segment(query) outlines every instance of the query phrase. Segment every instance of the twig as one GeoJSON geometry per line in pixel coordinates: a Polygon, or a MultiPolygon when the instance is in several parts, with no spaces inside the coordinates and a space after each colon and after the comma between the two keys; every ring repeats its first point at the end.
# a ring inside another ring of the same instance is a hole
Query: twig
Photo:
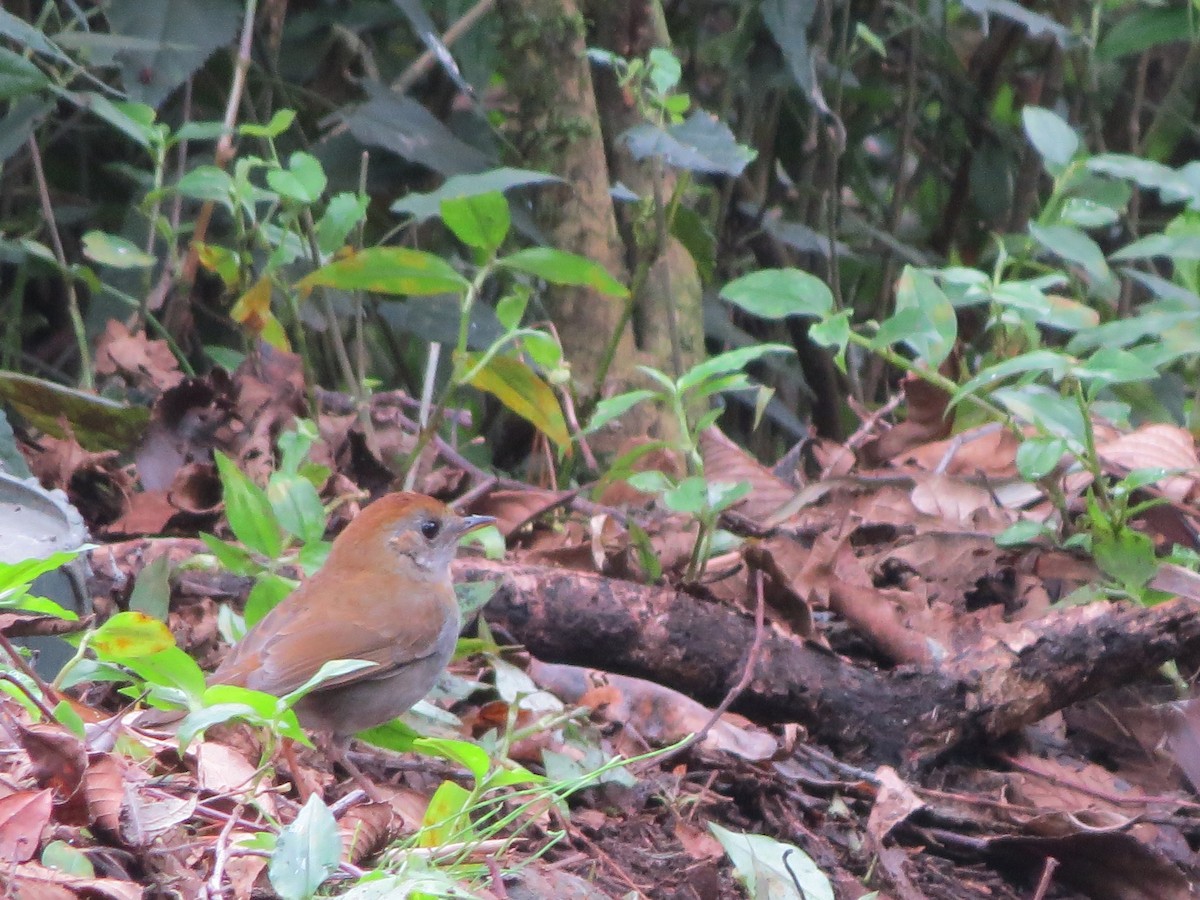
{"type": "Polygon", "coordinates": [[[641,770],[650,767],[659,767],[664,763],[676,758],[701,742],[729,708],[746,689],[752,680],[759,661],[765,627],[765,605],[763,575],[762,570],[755,570],[755,589],[756,599],[754,636],[739,680],[729,691],[702,728],[694,733],[671,752],[663,756],[656,756],[646,761],[641,770]]]}
{"type": "MultiPolygon", "coordinates": [[[[45,682],[29,665],[8,639],[7,635],[0,631],[0,645],[12,660],[15,666],[39,688],[47,698],[56,703],[59,701],[59,694],[53,687],[45,682]]],[[[14,678],[13,683],[20,684],[14,678]]],[[[36,699],[30,694],[31,699],[36,699]]],[[[39,701],[39,706],[43,705],[39,701]]]]}
{"type": "Polygon", "coordinates": [[[86,390],[93,390],[94,382],[85,326],[81,314],[73,275],[69,271],[64,249],[58,229],[42,164],[40,151],[35,136],[31,134],[28,140],[32,164],[44,220],[49,230],[55,258],[63,276],[67,295],[69,315],[75,335],[80,361],[80,384],[86,390]]]}
{"type": "MultiPolygon", "coordinates": [[[[494,5],[495,0],[480,0],[447,29],[441,37],[441,43],[448,48],[474,26],[494,5]]],[[[410,64],[405,70],[390,86],[391,90],[399,94],[404,94],[433,66],[435,55],[432,50],[427,49],[410,64]]]]}
{"type": "Polygon", "coordinates": [[[235,806],[233,813],[222,828],[215,845],[213,868],[207,883],[207,895],[209,899],[222,897],[225,892],[222,884],[225,870],[229,855],[231,834],[241,815],[244,804],[240,802],[235,806]]]}
{"type": "Polygon", "coordinates": [[[1059,861],[1054,856],[1047,856],[1044,862],[1042,873],[1032,900],[1044,900],[1050,886],[1055,871],[1059,865],[1059,861]]]}

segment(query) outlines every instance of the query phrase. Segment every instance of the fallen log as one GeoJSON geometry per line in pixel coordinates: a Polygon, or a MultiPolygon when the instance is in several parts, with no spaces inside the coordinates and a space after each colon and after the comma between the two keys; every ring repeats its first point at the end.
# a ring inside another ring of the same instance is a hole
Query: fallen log
{"type": "MultiPolygon", "coordinates": [[[[1179,598],[1148,609],[1117,603],[1064,608],[1037,620],[1008,626],[966,651],[933,667],[902,666],[886,672],[861,668],[820,647],[769,631],[764,635],[757,667],[733,709],[762,723],[796,722],[842,757],[870,764],[892,764],[911,770],[927,767],[948,751],[968,745],[986,745],[1071,704],[1155,672],[1161,664],[1200,646],[1200,605],[1179,598]]],[[[714,706],[742,674],[754,636],[754,621],[742,612],[665,587],[647,586],[566,569],[462,559],[455,569],[460,580],[497,580],[497,591],[484,615],[541,660],[588,666],[654,680],[714,706]]]]}

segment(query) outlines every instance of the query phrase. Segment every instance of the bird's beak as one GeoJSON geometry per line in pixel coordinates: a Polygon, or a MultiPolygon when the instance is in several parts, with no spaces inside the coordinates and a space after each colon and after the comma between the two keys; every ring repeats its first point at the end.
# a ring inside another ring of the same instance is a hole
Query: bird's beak
{"type": "Polygon", "coordinates": [[[495,523],[496,519],[492,516],[480,515],[471,515],[460,518],[459,529],[460,535],[464,535],[470,532],[491,524],[495,523]]]}

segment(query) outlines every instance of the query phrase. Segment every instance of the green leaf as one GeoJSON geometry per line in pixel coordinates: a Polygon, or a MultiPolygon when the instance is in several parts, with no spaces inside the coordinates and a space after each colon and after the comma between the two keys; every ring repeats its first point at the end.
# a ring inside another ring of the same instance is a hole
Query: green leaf
{"type": "Polygon", "coordinates": [[[291,154],[287,169],[270,169],[267,173],[267,182],[274,191],[288,198],[304,204],[312,204],[319,200],[325,189],[327,181],[323,168],[318,160],[310,154],[300,151],[291,154]]]}
{"type": "Polygon", "coordinates": [[[410,215],[421,221],[439,214],[442,201],[446,199],[468,197],[499,191],[505,192],[513,188],[557,182],[563,182],[561,178],[547,173],[513,168],[497,168],[485,172],[451,176],[439,189],[427,194],[411,193],[392,203],[391,212],[410,215]]]}
{"type": "Polygon", "coordinates": [[[741,277],[727,284],[721,291],[721,297],[747,312],[764,319],[777,320],[796,315],[803,315],[821,318],[832,312],[833,296],[828,287],[818,278],[798,268],[760,270],[741,277]]]}
{"type": "Polygon", "coordinates": [[[96,230],[90,230],[83,235],[83,252],[86,257],[96,263],[119,269],[142,269],[152,267],[156,262],[156,258],[143,252],[131,242],[117,236],[96,230]]]}
{"type": "Polygon", "coordinates": [[[1151,380],[1160,376],[1157,370],[1131,351],[1114,347],[1100,348],[1073,371],[1079,379],[1099,381],[1108,384],[1132,383],[1151,380]]]}
{"type": "Polygon", "coordinates": [[[0,397],[30,424],[54,437],[63,438],[67,436],[61,420],[66,419],[74,436],[84,448],[93,451],[130,448],[142,439],[149,421],[149,410],[141,406],[130,406],[101,396],[70,388],[32,376],[0,371],[0,397]]]}
{"type": "Polygon", "coordinates": [[[830,881],[811,858],[799,848],[764,835],[737,833],[710,822],[709,829],[724,848],[732,863],[737,877],[745,886],[748,896],[757,900],[836,900],[830,881]]]}
{"type": "Polygon", "coordinates": [[[468,806],[471,801],[472,793],[450,780],[441,783],[431,799],[422,820],[422,826],[418,834],[420,847],[434,847],[445,844],[469,843],[477,838],[468,813],[468,806]]]}
{"type": "Polygon", "coordinates": [[[1060,382],[1078,361],[1072,357],[1054,350],[1038,350],[1028,352],[987,367],[957,389],[950,400],[948,408],[952,408],[965,397],[978,393],[981,389],[993,387],[1003,380],[1014,375],[1032,372],[1045,373],[1053,383],[1060,382]]]}
{"type": "Polygon", "coordinates": [[[1050,110],[1035,106],[1026,106],[1022,112],[1022,119],[1026,133],[1031,143],[1045,161],[1047,170],[1054,174],[1060,172],[1073,158],[1079,147],[1079,138],[1069,124],[1050,110]]]}
{"type": "Polygon", "coordinates": [[[440,757],[459,764],[471,772],[478,785],[483,783],[491,766],[490,759],[486,751],[477,745],[466,741],[426,737],[415,740],[412,748],[427,755],[440,757]]]}
{"type": "Polygon", "coordinates": [[[373,247],[351,254],[316,270],[297,282],[296,289],[305,297],[315,286],[326,286],[348,291],[363,290],[389,295],[412,296],[464,292],[470,284],[446,262],[436,255],[403,247],[373,247]]]}
{"type": "MultiPolygon", "coordinates": [[[[550,386],[521,361],[510,357],[493,356],[486,365],[471,377],[469,384],[498,398],[506,407],[538,428],[564,452],[570,449],[571,439],[559,402],[550,386]]],[[[474,368],[480,358],[478,354],[466,354],[465,365],[466,370],[474,368]]]]}
{"type": "Polygon", "coordinates": [[[400,752],[411,752],[416,741],[423,737],[420,733],[398,718],[384,724],[358,733],[356,738],[376,746],[400,752]]]}
{"type": "Polygon", "coordinates": [[[635,489],[644,493],[661,494],[675,489],[676,485],[664,472],[654,469],[633,473],[626,478],[627,483],[635,489]]]}
{"type": "Polygon", "coordinates": [[[635,125],[620,136],[636,161],[655,155],[672,167],[703,173],[738,176],[757,155],[755,150],[737,141],[729,127],[714,116],[701,110],[695,110],[683,123],[672,125],[666,129],[647,123],[635,125]]]}
{"type": "Polygon", "coordinates": [[[148,684],[172,688],[176,690],[185,697],[199,700],[206,691],[205,675],[193,658],[180,647],[173,645],[155,653],[135,658],[122,659],[122,664],[148,684]]]}
{"type": "Polygon", "coordinates": [[[1061,438],[1068,442],[1068,450],[1081,453],[1085,445],[1085,425],[1077,403],[1039,385],[1028,385],[1021,388],[1001,388],[992,393],[992,399],[999,403],[1020,420],[1027,422],[1043,430],[1049,435],[1061,438]]]}
{"type": "Polygon", "coordinates": [[[247,596],[244,612],[244,616],[247,627],[251,627],[259,622],[276,606],[295,589],[296,583],[277,574],[267,572],[257,580],[247,596]]]}
{"type": "Polygon", "coordinates": [[[232,197],[234,193],[234,182],[230,175],[220,168],[210,165],[201,165],[189,171],[176,182],[175,188],[181,195],[198,200],[220,202],[227,208],[232,208],[232,197]]]}
{"type": "Polygon", "coordinates": [[[91,634],[89,645],[101,658],[111,661],[117,661],[148,656],[175,646],[174,638],[164,623],[142,612],[119,612],[107,620],[91,634]]]}
{"type": "Polygon", "coordinates": [[[1119,582],[1126,590],[1137,595],[1157,572],[1159,564],[1155,551],[1153,539],[1149,535],[1128,527],[1123,527],[1114,532],[1097,531],[1093,534],[1092,553],[1101,570],[1119,582]]]}
{"type": "Polygon", "coordinates": [[[241,124],[238,129],[241,134],[253,137],[272,139],[278,136],[290,128],[296,116],[296,111],[284,108],[275,112],[266,126],[250,123],[241,124]]]}
{"type": "Polygon", "coordinates": [[[0,47],[0,101],[9,101],[38,91],[48,86],[51,82],[44,73],[30,61],[6,48],[0,47]]]}
{"type": "Polygon", "coordinates": [[[500,247],[507,235],[510,225],[509,206],[502,193],[498,191],[471,196],[448,198],[441,201],[440,210],[443,221],[459,240],[467,245],[481,250],[490,255],[500,247]]]}
{"type": "Polygon", "coordinates": [[[1015,459],[1017,470],[1023,478],[1033,481],[1043,478],[1056,468],[1066,451],[1066,444],[1061,438],[1031,438],[1025,440],[1018,448],[1015,459]]]}
{"type": "Polygon", "coordinates": [[[90,879],[95,877],[95,870],[88,856],[81,850],[61,840],[56,840],[48,843],[42,851],[41,860],[42,865],[48,868],[56,870],[65,874],[90,879]]]}
{"type": "Polygon", "coordinates": [[[268,867],[268,873],[272,886],[283,900],[309,900],[338,866],[342,851],[342,843],[336,820],[320,798],[313,794],[295,819],[280,831],[276,848],[272,854],[268,867]]]}
{"type": "Polygon", "coordinates": [[[213,554],[219,563],[234,574],[243,576],[252,574],[259,568],[245,548],[221,540],[210,534],[201,532],[199,536],[202,541],[213,554]]]}
{"type": "Polygon", "coordinates": [[[794,348],[783,344],[767,343],[735,349],[718,355],[698,364],[685,373],[678,379],[677,386],[681,393],[696,387],[709,378],[742,370],[750,363],[766,355],[773,353],[795,353],[794,348]]]}
{"type": "Polygon", "coordinates": [[[616,395],[602,400],[597,403],[591,419],[584,432],[589,434],[598,431],[610,422],[622,416],[638,403],[657,397],[659,393],[646,389],[640,389],[616,395]]]}
{"type": "Polygon", "coordinates": [[[270,475],[266,492],[277,521],[286,531],[306,543],[322,540],[326,526],[325,510],[317,490],[310,480],[298,474],[292,474],[285,471],[276,471],[270,475]]]}
{"type": "Polygon", "coordinates": [[[952,304],[933,278],[923,271],[911,266],[906,266],[897,283],[895,320],[907,313],[916,313],[912,328],[902,335],[901,340],[915,352],[930,368],[935,369],[945,360],[953,349],[957,336],[957,317],[952,304]]]}
{"type": "Polygon", "coordinates": [[[236,537],[245,545],[271,559],[277,558],[282,550],[282,537],[269,500],[265,492],[240,470],[232,460],[220,451],[213,451],[223,489],[226,517],[236,537]]]}
{"type": "Polygon", "coordinates": [[[369,660],[355,659],[334,659],[323,663],[319,669],[299,687],[285,695],[282,699],[289,708],[294,706],[300,699],[328,682],[335,681],[355,672],[378,667],[378,663],[369,660]]]}
{"type": "Polygon", "coordinates": [[[1191,18],[1195,11],[1184,5],[1171,8],[1128,8],[1103,37],[1096,49],[1096,59],[1107,64],[1125,56],[1139,54],[1154,47],[1175,42],[1185,42],[1191,39],[1193,31],[1191,18]]]}
{"type": "Polygon", "coordinates": [[[317,236],[318,246],[322,253],[332,253],[343,246],[351,231],[365,218],[370,198],[347,192],[341,192],[332,197],[317,225],[317,236]]]}
{"type": "Polygon", "coordinates": [[[22,588],[27,588],[41,575],[58,569],[70,562],[79,555],[79,551],[58,551],[44,558],[30,558],[14,563],[0,562],[0,601],[12,591],[22,588]]]}
{"type": "Polygon", "coordinates": [[[531,296],[529,290],[514,290],[500,298],[495,308],[496,317],[502,327],[508,331],[512,331],[519,327],[521,321],[531,296]]]}
{"type": "Polygon", "coordinates": [[[128,607],[131,611],[140,612],[164,622],[167,621],[170,599],[170,561],[168,553],[162,553],[137,573],[134,587],[129,598],[128,607]]]}
{"type": "Polygon", "coordinates": [[[1113,260],[1147,259],[1159,256],[1192,262],[1200,260],[1200,235],[1192,234],[1169,234],[1158,233],[1145,236],[1123,247],[1111,254],[1113,260]]]}
{"type": "Polygon", "coordinates": [[[698,515],[706,511],[708,507],[708,483],[705,478],[698,476],[692,476],[681,481],[678,485],[662,494],[663,504],[673,511],[694,515],[698,515]]]}
{"type": "Polygon", "coordinates": [[[1029,232],[1044,248],[1063,259],[1081,266],[1096,281],[1109,280],[1112,276],[1103,252],[1093,239],[1078,229],[1065,225],[1040,226],[1033,222],[1029,222],[1029,232]]]}
{"type": "Polygon", "coordinates": [[[598,263],[575,254],[551,248],[538,247],[522,250],[498,259],[497,264],[533,275],[553,284],[589,287],[611,297],[624,298],[629,297],[629,290],[614,278],[598,263]]]}

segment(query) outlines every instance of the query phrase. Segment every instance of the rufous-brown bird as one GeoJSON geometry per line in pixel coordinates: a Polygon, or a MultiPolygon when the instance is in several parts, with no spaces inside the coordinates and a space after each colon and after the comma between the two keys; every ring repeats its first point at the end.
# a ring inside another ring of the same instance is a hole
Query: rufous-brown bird
{"type": "Polygon", "coordinates": [[[294,708],[302,725],[311,730],[329,733],[337,746],[351,735],[398,717],[427,694],[451,658],[461,626],[450,569],[460,537],[495,520],[487,516],[460,516],[441,502],[421,494],[403,492],[386,495],[365,508],[334,541],[325,565],[253,626],[235,646],[209,680],[213,684],[233,684],[281,696],[300,687],[329,660],[363,659],[376,664],[325,682],[298,702],[294,708]]]}

